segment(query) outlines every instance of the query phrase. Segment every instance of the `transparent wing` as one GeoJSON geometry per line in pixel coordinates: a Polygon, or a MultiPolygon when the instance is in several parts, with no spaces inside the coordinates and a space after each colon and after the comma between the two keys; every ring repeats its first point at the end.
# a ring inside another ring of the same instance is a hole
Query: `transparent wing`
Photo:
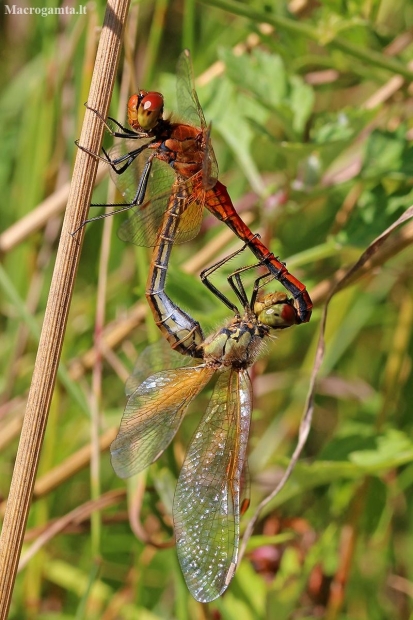
{"type": "Polygon", "coordinates": [[[246,456],[244,463],[241,479],[240,490],[241,490],[240,497],[240,513],[242,517],[248,509],[250,505],[250,473],[249,469],[248,460],[246,456]]]}
{"type": "MultiPolygon", "coordinates": [[[[142,246],[150,247],[155,244],[157,232],[168,204],[172,186],[176,178],[174,171],[166,163],[154,158],[152,163],[145,194],[145,203],[132,207],[130,217],[119,228],[118,234],[121,239],[142,246]]],[[[111,167],[110,174],[113,181],[125,200],[125,204],[134,204],[145,166],[148,160],[154,154],[150,148],[140,154],[122,174],[116,174],[111,167]]],[[[120,159],[136,148],[136,143],[145,141],[123,140],[110,149],[108,155],[118,169],[126,162],[115,163],[120,159]]]]}
{"type": "MultiPolygon", "coordinates": [[[[179,200],[180,204],[178,210],[171,206],[175,213],[180,212],[179,221],[174,238],[169,242],[178,244],[188,241],[196,236],[199,231],[202,222],[204,193],[199,174],[197,174],[186,181],[177,178],[168,193],[159,195],[140,205],[132,208],[132,215],[119,227],[118,234],[123,241],[130,242],[136,245],[150,247],[157,244],[159,231],[164,229],[164,217],[168,217],[168,207],[171,201],[179,200]]],[[[155,165],[151,175],[155,173],[159,166],[155,165]]]]}
{"type": "Polygon", "coordinates": [[[219,174],[217,161],[215,156],[210,138],[211,125],[210,124],[207,131],[205,134],[205,155],[203,165],[203,184],[206,189],[211,189],[216,183],[218,179],[218,174],[219,174]]]}
{"type": "Polygon", "coordinates": [[[203,365],[195,367],[174,369],[160,372],[146,379],[130,397],[125,409],[118,435],[111,445],[111,459],[113,468],[119,477],[125,478],[133,475],[143,470],[158,458],[170,443],[178,429],[188,406],[192,400],[201,390],[215,371],[203,365]]]}
{"type": "Polygon", "coordinates": [[[178,244],[186,242],[194,238],[198,233],[202,224],[204,202],[205,198],[205,193],[202,182],[202,173],[197,173],[184,183],[180,183],[178,191],[187,197],[181,208],[181,212],[174,242],[178,244]]]}
{"type": "MultiPolygon", "coordinates": [[[[111,167],[110,172],[112,180],[127,203],[133,203],[145,167],[149,158],[154,155],[154,150],[149,148],[138,155],[122,174],[117,174],[111,167]]],[[[153,158],[151,172],[149,177],[145,199],[151,199],[161,194],[168,193],[176,177],[172,168],[166,162],[153,158]]],[[[123,140],[116,144],[109,150],[108,155],[112,162],[115,162],[122,158],[126,157],[128,153],[133,152],[137,146],[135,142],[151,142],[148,140],[123,140]]],[[[120,169],[122,165],[126,163],[126,159],[115,166],[120,169]]]]}
{"type": "Polygon", "coordinates": [[[199,102],[195,87],[191,57],[189,50],[185,49],[180,55],[177,64],[177,84],[176,82],[177,96],[178,112],[180,120],[199,128],[206,130],[206,124],[202,109],[199,102]]]}
{"type": "Polygon", "coordinates": [[[178,557],[188,587],[195,599],[201,602],[213,601],[226,589],[235,571],[238,554],[241,486],[248,438],[251,409],[251,388],[248,372],[229,370],[220,375],[207,410],[190,445],[176,488],[173,510],[178,557]]]}
{"type": "Polygon", "coordinates": [[[128,397],[139,387],[141,383],[151,375],[166,368],[171,369],[179,368],[194,363],[194,358],[189,356],[185,356],[173,350],[167,341],[163,339],[155,343],[146,347],[139,356],[131,375],[127,380],[125,386],[125,392],[128,397]]]}
{"type": "Polygon", "coordinates": [[[205,146],[205,156],[203,170],[205,187],[212,187],[218,178],[218,166],[209,136],[210,130],[207,126],[204,116],[195,88],[191,58],[189,50],[184,50],[178,59],[177,68],[177,101],[179,118],[186,123],[202,129],[204,134],[205,146]]]}

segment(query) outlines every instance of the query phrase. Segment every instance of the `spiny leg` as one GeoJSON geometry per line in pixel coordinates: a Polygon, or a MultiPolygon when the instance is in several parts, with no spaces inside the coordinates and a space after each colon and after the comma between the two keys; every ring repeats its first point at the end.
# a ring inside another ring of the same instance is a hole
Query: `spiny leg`
{"type": "MultiPolygon", "coordinates": [[[[209,278],[213,273],[246,249],[249,244],[245,244],[242,247],[201,272],[200,277],[204,285],[232,311],[239,317],[239,309],[216,287],[210,282],[209,278]]],[[[258,266],[262,263],[259,263],[254,265],[241,268],[232,273],[227,279],[230,285],[243,307],[244,309],[248,304],[248,298],[240,278],[235,275],[237,272],[241,272],[258,266]],[[238,287],[233,283],[233,277],[235,277],[237,281],[238,287]]]]}
{"type": "Polygon", "coordinates": [[[237,213],[226,188],[223,184],[218,181],[214,187],[210,189],[206,192],[206,196],[205,205],[209,211],[222,221],[245,243],[260,262],[264,262],[275,277],[287,291],[291,294],[294,299],[294,306],[297,318],[296,323],[309,322],[312,310],[312,302],[304,284],[299,281],[296,277],[289,273],[285,265],[272,253],[268,249],[261,241],[249,228],[237,213]]]}
{"type": "MultiPolygon", "coordinates": [[[[221,301],[232,311],[234,312],[236,316],[239,316],[239,311],[237,307],[209,280],[209,277],[217,270],[232,259],[243,251],[248,246],[244,245],[244,246],[205,269],[200,273],[200,277],[203,284],[221,301]]],[[[237,295],[243,305],[244,302],[243,299],[239,297],[237,292],[237,295]]]]}

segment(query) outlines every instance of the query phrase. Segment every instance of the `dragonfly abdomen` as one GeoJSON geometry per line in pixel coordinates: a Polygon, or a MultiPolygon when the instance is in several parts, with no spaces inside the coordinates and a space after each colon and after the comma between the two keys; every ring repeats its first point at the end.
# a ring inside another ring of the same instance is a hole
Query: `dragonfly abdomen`
{"type": "Polygon", "coordinates": [[[167,210],[164,215],[157,239],[157,243],[153,252],[147,283],[146,298],[153,314],[157,325],[166,339],[174,350],[184,355],[190,355],[197,358],[202,357],[202,351],[199,347],[204,340],[203,332],[198,322],[180,308],[170,299],[165,290],[166,280],[166,275],[172,247],[172,243],[176,236],[180,221],[180,213],[185,200],[185,196],[177,180],[167,210]]]}

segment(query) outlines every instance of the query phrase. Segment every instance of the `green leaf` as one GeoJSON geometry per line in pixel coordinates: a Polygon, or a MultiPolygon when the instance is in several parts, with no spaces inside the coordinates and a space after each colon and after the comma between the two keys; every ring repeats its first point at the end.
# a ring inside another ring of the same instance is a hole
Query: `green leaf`
{"type": "Polygon", "coordinates": [[[410,438],[401,431],[394,429],[390,429],[387,433],[377,438],[377,448],[374,450],[362,450],[356,451],[349,455],[349,460],[356,465],[363,468],[366,472],[378,474],[386,470],[400,466],[413,460],[413,443],[410,438]]]}
{"type": "Polygon", "coordinates": [[[301,79],[303,78],[296,76],[291,76],[289,81],[291,86],[291,93],[290,97],[291,107],[294,113],[293,128],[300,136],[303,133],[306,123],[310,116],[314,105],[314,92],[312,88],[301,79]]]}
{"type": "Polygon", "coordinates": [[[226,71],[228,76],[231,81],[243,90],[252,93],[258,100],[262,104],[271,108],[280,105],[282,101],[286,98],[288,92],[287,77],[282,59],[278,56],[266,52],[257,48],[249,55],[242,55],[236,56],[231,52],[226,50],[222,50],[220,55],[226,66],[226,71]]]}

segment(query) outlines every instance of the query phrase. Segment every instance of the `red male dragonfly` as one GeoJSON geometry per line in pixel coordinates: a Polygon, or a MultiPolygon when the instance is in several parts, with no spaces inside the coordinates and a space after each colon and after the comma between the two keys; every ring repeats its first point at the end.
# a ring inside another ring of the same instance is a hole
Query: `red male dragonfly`
{"type": "MultiPolygon", "coordinates": [[[[90,153],[110,165],[112,178],[126,200],[126,204],[100,205],[120,207],[116,212],[132,209],[134,214],[120,227],[119,234],[121,239],[140,245],[153,246],[166,209],[171,200],[172,188],[180,199],[181,209],[174,243],[181,243],[194,237],[200,228],[203,205],[235,233],[293,297],[297,323],[309,322],[313,304],[304,285],[287,270],[285,264],[278,260],[246,225],[236,211],[225,186],[217,180],[218,168],[210,140],[209,133],[195,89],[189,50],[184,50],[177,63],[177,80],[178,122],[163,117],[164,100],[161,93],[141,91],[130,98],[128,105],[128,121],[133,130],[126,129],[114,119],[109,119],[119,130],[114,131],[102,120],[111,134],[123,140],[108,153],[103,149],[104,157],[90,153]]],[[[108,213],[86,222],[113,214],[108,213]]]]}
{"type": "MultiPolygon", "coordinates": [[[[187,586],[194,598],[202,603],[212,601],[224,592],[234,576],[238,560],[240,517],[248,506],[243,491],[247,468],[247,446],[252,406],[252,390],[247,368],[255,362],[266,339],[270,337],[270,328],[281,329],[296,323],[295,308],[284,293],[275,293],[257,298],[263,277],[268,279],[268,272],[255,281],[251,300],[248,300],[240,275],[247,267],[234,272],[228,279],[243,308],[242,316],[228,299],[225,303],[234,309],[235,315],[224,327],[205,339],[198,323],[176,306],[163,291],[156,292],[156,306],[160,311],[158,319],[178,345],[179,351],[204,360],[199,365],[161,370],[139,384],[138,374],[128,379],[127,388],[129,396],[118,435],[111,446],[112,465],[119,476],[125,478],[140,472],[158,459],[174,437],[191,402],[215,374],[219,374],[211,399],[192,440],[180,473],[174,497],[173,514],[178,557],[187,586]],[[191,338],[185,336],[192,320],[191,338]],[[184,314],[184,322],[179,321],[184,314]]],[[[237,252],[203,273],[203,280],[212,291],[217,291],[208,278],[213,271],[234,256],[237,252]]],[[[157,263],[152,261],[153,281],[158,282],[164,271],[157,263]]],[[[218,291],[221,300],[227,299],[218,291]]]]}
{"type": "MultiPolygon", "coordinates": [[[[173,240],[175,239],[180,222],[179,215],[182,209],[181,201],[173,191],[174,200],[170,200],[157,235],[157,240],[152,255],[146,287],[146,297],[156,323],[165,338],[174,350],[184,355],[198,356],[199,348],[205,340],[200,324],[174,303],[165,292],[166,278],[173,240]]],[[[244,245],[242,249],[235,252],[211,268],[204,270],[200,275],[202,281],[216,297],[220,299],[235,315],[239,317],[238,308],[209,281],[209,275],[217,268],[234,257],[248,246],[244,245]]],[[[298,323],[296,311],[291,300],[287,303],[283,303],[276,308],[283,311],[278,321],[271,326],[280,329],[298,323]]],[[[233,289],[244,307],[246,303],[246,296],[239,297],[238,292],[239,286],[233,289]]],[[[231,284],[234,279],[229,279],[231,284]]]]}

